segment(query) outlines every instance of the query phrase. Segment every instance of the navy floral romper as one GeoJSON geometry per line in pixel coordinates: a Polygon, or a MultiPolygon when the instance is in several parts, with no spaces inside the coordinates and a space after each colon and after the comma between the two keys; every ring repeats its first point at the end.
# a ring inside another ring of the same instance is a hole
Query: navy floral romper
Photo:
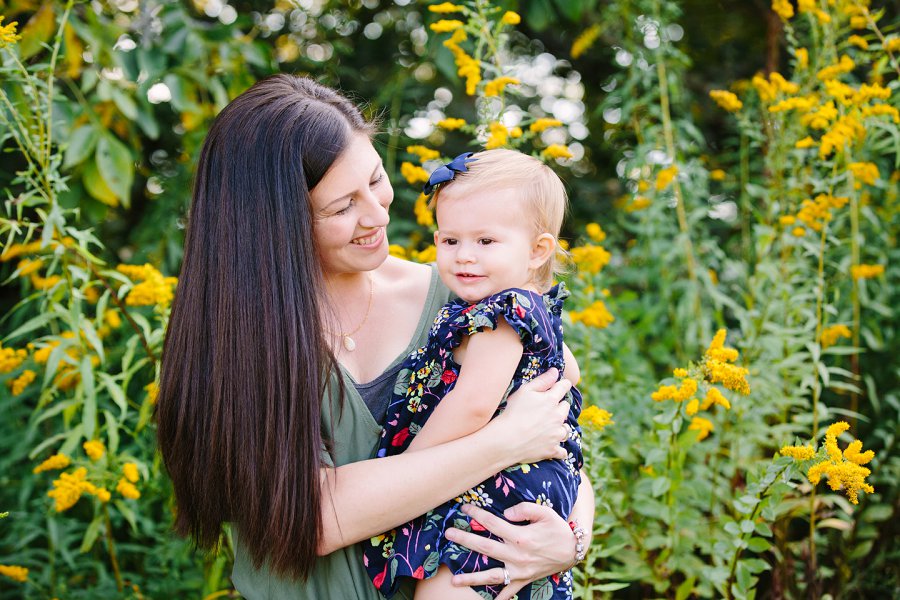
{"type": "MultiPolygon", "coordinates": [[[[379,457],[402,453],[423,426],[439,401],[452,390],[461,368],[453,361],[452,350],[459,346],[464,336],[496,328],[500,319],[505,319],[520,336],[524,351],[507,394],[552,367],[564,371],[561,313],[563,300],[569,294],[561,283],[544,295],[519,289],[506,290],[473,304],[457,299],[442,307],[431,328],[426,346],[411,353],[403,364],[395,386],[377,452],[379,457]]],[[[433,575],[441,564],[445,564],[455,573],[480,571],[503,566],[499,562],[450,542],[443,536],[447,527],[491,535],[459,510],[464,503],[471,503],[501,517],[505,509],[524,501],[547,505],[567,519],[576,499],[582,463],[581,436],[577,420],[582,404],[580,392],[572,388],[567,422],[573,432],[564,445],[568,453],[567,458],[512,466],[426,514],[364,543],[364,563],[375,586],[388,598],[397,591],[401,578],[425,579],[433,575]]],[[[532,582],[518,593],[518,600],[572,598],[571,571],[532,582]]],[[[485,598],[495,598],[503,585],[474,587],[485,598]]],[[[505,408],[505,399],[495,415],[505,408]]]]}

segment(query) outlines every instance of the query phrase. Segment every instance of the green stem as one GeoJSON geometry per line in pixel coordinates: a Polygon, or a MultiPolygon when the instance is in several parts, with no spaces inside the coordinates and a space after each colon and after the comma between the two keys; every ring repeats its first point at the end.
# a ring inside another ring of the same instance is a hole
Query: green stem
{"type": "Polygon", "coordinates": [[[117,586],[118,591],[122,593],[124,586],[118,563],[112,532],[112,525],[109,513],[108,504],[103,504],[104,517],[105,517],[107,549],[110,557],[110,560],[117,586]]]}

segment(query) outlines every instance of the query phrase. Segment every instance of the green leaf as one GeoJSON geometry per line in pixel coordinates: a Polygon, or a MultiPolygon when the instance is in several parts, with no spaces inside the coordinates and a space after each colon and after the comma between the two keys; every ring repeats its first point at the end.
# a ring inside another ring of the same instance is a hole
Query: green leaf
{"type": "Polygon", "coordinates": [[[760,537],[752,537],[748,540],[747,545],[751,551],[759,553],[767,551],[771,548],[771,544],[765,539],[760,537]]]}
{"type": "Polygon", "coordinates": [[[108,451],[111,455],[117,454],[119,443],[118,423],[110,411],[106,410],[103,410],[106,424],[106,436],[108,441],[107,445],[108,451]]]}
{"type": "Polygon", "coordinates": [[[18,51],[21,59],[26,60],[37,54],[42,49],[44,44],[50,41],[56,30],[56,23],[53,3],[43,3],[41,7],[31,18],[20,31],[21,39],[18,44],[18,51]]]}
{"type": "Polygon", "coordinates": [[[611,582],[597,585],[592,587],[593,590],[600,591],[615,591],[619,590],[624,589],[630,586],[630,583],[616,582],[611,582]]]}
{"type": "Polygon", "coordinates": [[[95,160],[90,160],[85,166],[82,174],[82,178],[85,188],[92,197],[109,206],[118,206],[118,198],[113,190],[109,187],[100,174],[95,160]]]}
{"type": "Polygon", "coordinates": [[[119,418],[124,421],[128,408],[125,393],[114,377],[105,372],[101,371],[97,374],[102,383],[103,387],[105,387],[113,401],[119,408],[121,413],[119,418]]]}
{"type": "Polygon", "coordinates": [[[88,124],[80,127],[73,132],[69,138],[66,148],[63,168],[68,169],[85,161],[95,149],[99,136],[98,132],[93,126],[88,124]]]}
{"type": "Polygon", "coordinates": [[[132,121],[136,121],[138,114],[138,108],[133,98],[125,94],[121,89],[116,87],[112,89],[112,100],[126,118],[132,121]]]}
{"type": "Polygon", "coordinates": [[[676,600],[686,600],[692,593],[694,589],[695,585],[696,577],[690,577],[683,582],[676,590],[676,600]]]}
{"type": "Polygon", "coordinates": [[[129,149],[112,134],[106,133],[98,141],[96,152],[97,167],[102,178],[126,208],[130,206],[131,189],[134,176],[134,164],[132,155],[129,149]]]}
{"type": "Polygon", "coordinates": [[[130,506],[123,500],[115,500],[114,504],[119,511],[131,526],[133,532],[137,533],[137,526],[134,512],[130,506]]]}
{"type": "Polygon", "coordinates": [[[82,421],[84,434],[87,439],[93,438],[97,423],[97,401],[95,389],[95,380],[90,356],[84,356],[81,361],[79,367],[82,381],[81,382],[84,395],[84,402],[82,416],[82,421]]]}
{"type": "Polygon", "coordinates": [[[100,532],[100,529],[102,525],[102,518],[101,514],[97,514],[87,528],[79,551],[82,553],[86,553],[92,548],[100,532]]]}
{"type": "Polygon", "coordinates": [[[658,497],[662,495],[668,491],[671,485],[670,479],[666,477],[658,477],[653,480],[651,491],[653,497],[658,497]]]}
{"type": "Polygon", "coordinates": [[[18,337],[47,325],[51,320],[57,316],[53,313],[47,312],[43,312],[30,319],[25,323],[3,338],[3,342],[5,343],[15,339],[18,337]]]}
{"type": "Polygon", "coordinates": [[[396,395],[405,395],[408,387],[409,378],[412,373],[411,369],[403,368],[396,378],[393,392],[396,395]]]}

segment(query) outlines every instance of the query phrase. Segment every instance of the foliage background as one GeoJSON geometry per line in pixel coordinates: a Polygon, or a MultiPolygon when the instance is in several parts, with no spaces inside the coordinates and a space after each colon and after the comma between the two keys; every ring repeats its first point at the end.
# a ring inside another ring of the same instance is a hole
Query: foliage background
{"type": "Polygon", "coordinates": [[[440,18],[423,4],[396,1],[182,2],[120,0],[115,2],[0,2],[1,26],[17,21],[20,38],[4,53],[1,88],[5,97],[0,186],[8,200],[2,224],[2,368],[8,384],[29,370],[37,375],[22,390],[0,385],[0,513],[0,564],[28,567],[25,583],[0,575],[0,598],[211,597],[229,594],[229,550],[203,558],[170,534],[171,496],[153,446],[152,383],[173,285],[162,277],[177,275],[194,162],[210,121],[227,102],[259,78],[280,71],[307,74],[346,91],[383,124],[377,145],[397,190],[390,237],[401,253],[427,256],[427,217],[416,217],[417,186],[404,183],[402,164],[420,162],[406,147],[423,143],[449,156],[486,142],[490,124],[521,125],[526,134],[508,142],[539,154],[552,144],[566,144],[574,159],[551,159],[569,187],[571,208],[564,237],[575,246],[569,340],[582,366],[584,394],[616,422],[586,430],[598,506],[591,554],[576,575],[578,597],[886,597],[900,585],[897,569],[898,375],[896,329],[898,128],[889,115],[866,122],[866,134],[830,157],[794,148],[811,130],[798,112],[771,113],[752,77],[779,71],[801,89],[778,97],[827,92],[815,72],[847,53],[857,62],[844,81],[881,85],[892,92],[882,104],[897,107],[898,51],[884,50],[897,35],[898,5],[873,3],[871,26],[852,29],[852,2],[815,1],[789,19],[780,18],[766,2],[536,0],[471,4],[481,13],[464,14],[472,53],[485,38],[478,17],[495,24],[506,9],[520,11],[521,23],[497,29],[498,52],[484,51],[484,80],[508,74],[522,81],[494,98],[467,95],[451,53],[428,25],[440,18]],[[869,481],[875,488],[854,507],[839,493],[813,490],[801,465],[774,455],[784,445],[821,439],[828,423],[849,420],[852,434],[876,452],[869,481]],[[712,385],[702,358],[719,327],[741,352],[736,364],[748,369],[749,396],[728,394],[732,410],[709,413],[712,434],[701,440],[685,402],[654,402],[650,395],[681,366],[706,389],[712,385]],[[129,462],[139,467],[138,500],[117,491],[109,503],[92,493],[61,513],[45,495],[55,474],[31,471],[55,452],[67,453],[97,486],[116,490],[129,462]],[[798,215],[803,201],[822,193],[849,198],[821,230],[794,236],[780,218],[798,215]],[[53,138],[32,153],[18,151],[11,114],[21,115],[26,133],[41,141],[40,123],[53,123],[53,138]],[[733,116],[708,97],[711,89],[732,89],[745,105],[733,116]],[[857,190],[847,168],[852,161],[876,164],[879,175],[857,190]],[[54,88],[29,85],[11,60],[14,54],[33,75],[53,71],[54,88]],[[884,274],[864,280],[849,276],[852,265],[884,265],[884,274]],[[847,324],[849,335],[827,348],[821,333],[834,324],[847,324]],[[471,126],[454,132],[433,125],[444,117],[463,117],[471,126]],[[96,462],[85,455],[82,442],[102,440],[106,451],[96,462]],[[532,135],[527,125],[547,116],[563,123],[532,135]],[[811,68],[798,67],[800,47],[807,48],[811,68]],[[847,40],[856,33],[868,41],[866,51],[847,40]],[[674,164],[678,170],[667,184],[658,175],[674,164]],[[25,251],[20,244],[43,239],[43,247],[25,251]]]}

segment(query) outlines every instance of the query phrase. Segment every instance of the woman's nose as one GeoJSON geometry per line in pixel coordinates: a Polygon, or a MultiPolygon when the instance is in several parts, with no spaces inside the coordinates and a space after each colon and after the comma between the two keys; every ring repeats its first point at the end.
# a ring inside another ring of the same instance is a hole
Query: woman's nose
{"type": "Polygon", "coordinates": [[[365,199],[365,214],[360,220],[360,224],[366,227],[381,227],[386,226],[389,222],[388,208],[391,203],[391,198],[385,199],[375,194],[369,193],[365,199]]]}

